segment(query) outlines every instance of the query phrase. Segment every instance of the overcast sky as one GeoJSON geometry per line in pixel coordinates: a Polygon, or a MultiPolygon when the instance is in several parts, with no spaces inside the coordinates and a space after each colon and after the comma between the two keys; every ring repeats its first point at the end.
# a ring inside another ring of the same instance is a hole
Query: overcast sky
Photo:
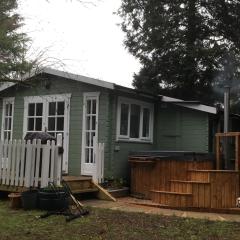
{"type": "Polygon", "coordinates": [[[25,19],[25,24],[24,31],[31,37],[32,41],[31,54],[47,50],[45,56],[49,58],[49,62],[55,62],[60,60],[66,65],[60,70],[66,70],[75,73],[117,83],[121,85],[130,87],[132,82],[132,77],[134,72],[138,72],[140,66],[137,60],[129,54],[123,45],[124,35],[120,28],[117,24],[120,23],[120,18],[113,14],[120,6],[121,0],[96,0],[97,7],[90,5],[85,7],[76,0],[23,0],[19,0],[19,12],[25,19]]]}

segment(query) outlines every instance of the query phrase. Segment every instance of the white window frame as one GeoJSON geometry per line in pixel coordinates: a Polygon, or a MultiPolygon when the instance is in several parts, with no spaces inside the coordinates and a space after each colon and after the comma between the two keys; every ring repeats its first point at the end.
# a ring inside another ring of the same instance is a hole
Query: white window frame
{"type": "Polygon", "coordinates": [[[10,103],[11,105],[12,103],[12,110],[11,121],[11,125],[10,140],[12,140],[13,130],[14,114],[14,106],[15,98],[13,97],[9,97],[11,98],[3,98],[2,113],[2,118],[1,135],[1,140],[4,141],[4,137],[5,125],[5,116],[6,118],[5,114],[6,104],[10,103]]]}
{"type": "Polygon", "coordinates": [[[57,94],[55,95],[50,95],[34,96],[30,96],[24,97],[24,111],[23,132],[23,138],[24,138],[27,132],[27,128],[28,120],[27,122],[28,110],[28,104],[31,103],[43,103],[43,115],[42,130],[45,131],[47,124],[48,106],[48,102],[54,101],[58,102],[59,101],[64,101],[66,104],[68,110],[65,112],[64,119],[64,129],[65,129],[64,133],[64,137],[66,140],[64,144],[64,155],[63,153],[64,158],[63,167],[63,171],[68,174],[68,167],[69,161],[68,163],[69,157],[69,140],[70,120],[70,104],[71,94],[57,94]]]}
{"type": "MultiPolygon", "coordinates": [[[[28,104],[31,103],[43,103],[43,111],[42,115],[43,119],[42,126],[42,131],[45,131],[45,127],[47,126],[46,117],[45,117],[47,114],[48,108],[46,103],[52,101],[66,101],[70,106],[70,102],[71,94],[59,94],[55,95],[50,95],[34,96],[30,96],[24,97],[24,112],[23,131],[23,137],[25,136],[28,131],[27,130],[27,126],[28,120],[27,122],[28,114],[28,104]]],[[[66,120],[66,128],[64,129],[69,129],[69,116],[65,116],[66,120]]]]}
{"type": "Polygon", "coordinates": [[[153,135],[154,115],[154,104],[149,103],[138,100],[123,97],[119,97],[118,99],[117,114],[117,126],[116,141],[138,142],[153,143],[153,135]],[[131,104],[134,104],[140,106],[140,121],[139,138],[130,138],[130,130],[131,104]],[[120,135],[120,128],[121,122],[120,124],[121,118],[121,104],[125,104],[129,105],[128,120],[128,134],[126,135],[120,135]],[[150,114],[149,121],[149,137],[144,137],[142,136],[143,124],[143,109],[145,108],[149,109],[150,114]]]}

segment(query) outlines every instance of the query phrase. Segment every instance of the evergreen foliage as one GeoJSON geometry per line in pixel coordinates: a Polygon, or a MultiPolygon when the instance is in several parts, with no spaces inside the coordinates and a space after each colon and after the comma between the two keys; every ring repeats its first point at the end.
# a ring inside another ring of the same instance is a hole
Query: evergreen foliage
{"type": "Polygon", "coordinates": [[[29,40],[25,34],[20,32],[22,24],[22,18],[16,12],[17,6],[17,0],[1,0],[0,7],[0,82],[7,81],[16,81],[25,73],[31,69],[31,63],[26,60],[25,56],[27,48],[27,43],[29,40]]]}
{"type": "Polygon", "coordinates": [[[134,76],[133,86],[142,90],[165,94],[185,99],[196,99],[201,100],[206,103],[213,103],[217,98],[216,90],[220,85],[229,84],[238,84],[239,79],[240,53],[240,0],[143,0],[123,0],[118,13],[122,18],[122,30],[126,33],[125,45],[129,52],[139,59],[142,66],[139,73],[134,76]]]}

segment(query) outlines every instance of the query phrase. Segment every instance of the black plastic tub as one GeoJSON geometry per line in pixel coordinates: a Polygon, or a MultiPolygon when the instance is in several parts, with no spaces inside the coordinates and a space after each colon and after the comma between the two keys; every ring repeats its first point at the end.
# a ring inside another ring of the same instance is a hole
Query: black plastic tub
{"type": "Polygon", "coordinates": [[[58,211],[63,210],[68,208],[69,204],[69,195],[67,194],[63,191],[45,190],[40,190],[38,194],[38,205],[39,209],[49,211],[58,211]]]}
{"type": "Polygon", "coordinates": [[[24,210],[32,210],[37,208],[38,191],[39,190],[29,190],[31,191],[26,191],[21,193],[21,197],[22,205],[24,210]]]}

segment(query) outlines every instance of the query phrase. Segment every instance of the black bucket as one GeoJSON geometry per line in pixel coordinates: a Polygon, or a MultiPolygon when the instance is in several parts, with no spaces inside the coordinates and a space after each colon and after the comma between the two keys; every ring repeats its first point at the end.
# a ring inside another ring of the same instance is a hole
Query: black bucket
{"type": "Polygon", "coordinates": [[[41,210],[54,211],[58,211],[63,210],[68,208],[69,204],[69,195],[65,193],[67,192],[61,191],[45,191],[40,190],[39,193],[38,203],[39,207],[41,210]]]}
{"type": "Polygon", "coordinates": [[[32,210],[37,208],[38,191],[39,190],[32,190],[28,191],[22,192],[21,196],[22,204],[24,210],[32,210]]]}

